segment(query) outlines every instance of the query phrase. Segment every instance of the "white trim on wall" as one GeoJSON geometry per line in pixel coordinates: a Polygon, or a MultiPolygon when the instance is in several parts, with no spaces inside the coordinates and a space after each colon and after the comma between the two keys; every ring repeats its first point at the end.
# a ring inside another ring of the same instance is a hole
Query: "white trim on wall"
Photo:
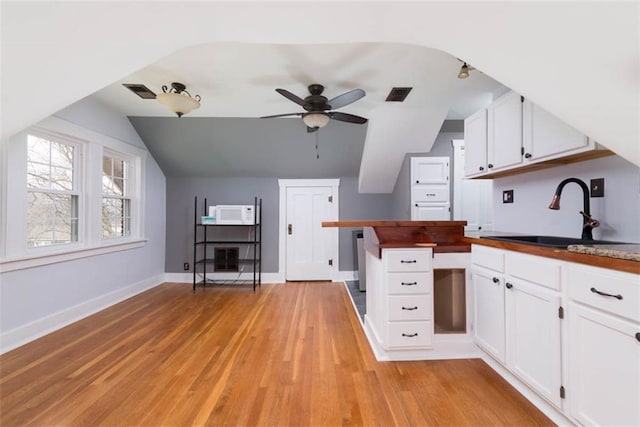
{"type": "MultiPolygon", "coordinates": [[[[332,187],[332,191],[334,199],[334,205],[335,209],[339,210],[339,191],[340,179],[278,179],[279,189],[279,223],[278,230],[279,238],[278,273],[284,280],[286,268],[286,210],[287,212],[286,200],[287,188],[294,187],[332,187]]],[[[339,260],[339,236],[336,227],[336,236],[334,240],[333,260],[339,260]]],[[[332,267],[332,281],[339,281],[338,277],[339,273],[339,262],[335,261],[332,267]]],[[[336,213],[336,218],[340,215],[336,213]]]]}
{"type": "Polygon", "coordinates": [[[159,285],[165,281],[164,273],[143,280],[127,287],[121,288],[109,293],[78,304],[3,333],[0,336],[0,354],[2,354],[82,319],[107,308],[115,304],[159,285]]]}

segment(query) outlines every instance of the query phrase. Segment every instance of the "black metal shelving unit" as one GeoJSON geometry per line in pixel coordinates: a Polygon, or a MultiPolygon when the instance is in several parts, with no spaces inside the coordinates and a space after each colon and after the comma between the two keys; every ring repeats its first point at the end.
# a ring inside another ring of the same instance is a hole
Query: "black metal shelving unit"
{"type": "MultiPolygon", "coordinates": [[[[194,207],[194,236],[193,259],[193,293],[197,286],[247,284],[252,285],[253,291],[261,285],[261,246],[262,234],[261,230],[262,218],[262,200],[254,196],[254,204],[255,220],[253,224],[202,224],[198,212],[198,198],[195,196],[194,207]],[[237,279],[225,280],[215,280],[206,276],[214,273],[210,270],[216,263],[215,248],[228,248],[234,245],[245,248],[246,257],[241,257],[236,260],[239,268],[237,279]],[[232,228],[248,230],[247,239],[218,239],[215,230],[232,228]],[[246,267],[251,267],[253,280],[239,279],[246,267]],[[251,258],[247,255],[251,253],[251,258]]],[[[202,215],[206,217],[208,204],[204,197],[202,215]]]]}

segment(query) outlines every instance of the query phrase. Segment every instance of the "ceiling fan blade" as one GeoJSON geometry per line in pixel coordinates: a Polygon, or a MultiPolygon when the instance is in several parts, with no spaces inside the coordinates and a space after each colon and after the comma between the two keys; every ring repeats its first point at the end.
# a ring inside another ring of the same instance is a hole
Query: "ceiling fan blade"
{"type": "Polygon", "coordinates": [[[361,89],[355,89],[348,92],[342,94],[328,101],[328,103],[331,107],[331,109],[337,109],[352,103],[360,99],[366,95],[365,91],[361,89]]]}
{"type": "Polygon", "coordinates": [[[296,95],[284,89],[277,88],[276,91],[277,92],[288,99],[297,104],[301,106],[304,106],[305,101],[296,95]]]}
{"type": "Polygon", "coordinates": [[[275,118],[279,117],[296,116],[300,116],[304,113],[284,113],[286,114],[281,114],[265,116],[260,117],[261,119],[266,118],[275,118]]]}
{"type": "Polygon", "coordinates": [[[307,133],[312,133],[318,131],[319,128],[317,127],[311,127],[307,126],[307,133]]]}
{"type": "Polygon", "coordinates": [[[367,119],[356,115],[346,113],[338,112],[329,112],[328,114],[331,118],[336,120],[350,123],[363,124],[367,122],[367,119]]]}

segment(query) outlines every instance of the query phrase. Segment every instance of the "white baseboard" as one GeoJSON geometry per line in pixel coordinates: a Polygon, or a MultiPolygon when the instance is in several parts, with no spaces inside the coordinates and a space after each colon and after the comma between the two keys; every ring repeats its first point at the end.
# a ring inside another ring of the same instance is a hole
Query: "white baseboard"
{"type": "Polygon", "coordinates": [[[337,278],[336,276],[333,280],[334,282],[349,281],[353,281],[358,280],[358,272],[356,271],[338,271],[337,278]]]}
{"type": "Polygon", "coordinates": [[[128,286],[57,312],[14,329],[5,332],[0,335],[0,354],[2,354],[68,325],[93,314],[117,303],[161,284],[165,281],[164,273],[146,279],[128,286]]]}
{"type": "MultiPolygon", "coordinates": [[[[249,281],[253,280],[253,273],[249,272],[250,273],[243,273],[239,275],[236,273],[208,273],[206,277],[216,280],[247,280],[249,281]]],[[[193,283],[193,273],[165,273],[164,277],[166,282],[183,283],[193,283]]],[[[266,284],[284,283],[284,277],[278,273],[262,273],[261,278],[261,283],[266,284]]]]}

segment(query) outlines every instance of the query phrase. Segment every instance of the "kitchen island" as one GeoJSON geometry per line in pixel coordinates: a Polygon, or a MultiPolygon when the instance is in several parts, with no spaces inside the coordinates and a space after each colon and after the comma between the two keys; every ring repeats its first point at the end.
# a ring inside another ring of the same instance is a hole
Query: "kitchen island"
{"type": "Polygon", "coordinates": [[[479,353],[471,338],[466,302],[469,300],[467,275],[471,245],[464,238],[464,227],[467,221],[338,221],[322,223],[324,227],[363,227],[367,280],[366,311],[363,327],[377,360],[416,360],[478,357],[479,353]]]}

